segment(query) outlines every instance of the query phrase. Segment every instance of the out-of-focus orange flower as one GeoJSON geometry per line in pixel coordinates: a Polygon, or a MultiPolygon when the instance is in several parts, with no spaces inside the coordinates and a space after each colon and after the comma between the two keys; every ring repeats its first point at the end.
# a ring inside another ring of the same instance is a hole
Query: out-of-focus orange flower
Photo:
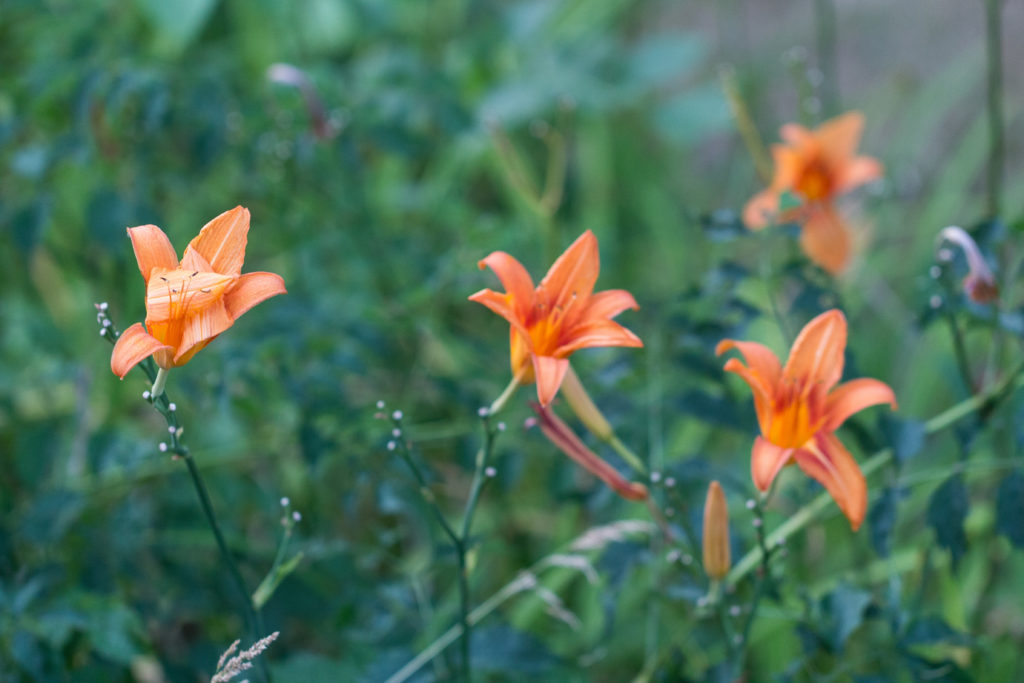
{"type": "Polygon", "coordinates": [[[858,465],[833,432],[854,413],[873,405],[889,403],[894,410],[897,406],[893,390],[883,382],[868,378],[855,379],[836,386],[842,376],[848,324],[841,311],[833,309],[818,316],[808,323],[795,340],[784,368],[770,349],[756,342],[725,340],[719,343],[715,353],[720,354],[735,348],[744,356],[747,366],[736,358],[729,359],[723,368],[741,376],[752,389],[761,435],[756,438],[752,452],[752,478],[758,489],[767,491],[780,470],[794,460],[805,473],[820,482],[830,493],[855,531],[863,520],[867,504],[866,482],[858,465]]]}
{"type": "Polygon", "coordinates": [[[122,379],[134,365],[152,355],[162,369],[184,365],[199,351],[252,307],[270,297],[286,292],[283,279],[274,273],[260,272],[241,274],[250,220],[249,210],[239,206],[212,219],[189,244],[180,263],[173,247],[164,232],[154,224],[128,228],[140,271],[147,285],[145,326],[137,322],[122,333],[112,351],[111,370],[122,379]]]}
{"type": "Polygon", "coordinates": [[[628,308],[638,308],[632,295],[624,290],[593,291],[599,270],[599,256],[597,238],[588,229],[555,262],[536,289],[526,269],[514,258],[505,252],[495,251],[478,263],[480,268],[490,267],[505,287],[504,293],[483,289],[468,298],[484,305],[510,322],[511,367],[513,374],[522,385],[536,381],[540,403],[545,406],[554,398],[569,367],[568,357],[576,350],[591,347],[617,346],[640,347],[644,345],[637,335],[610,319],[628,308]]]}
{"type": "Polygon", "coordinates": [[[554,414],[550,408],[531,401],[531,406],[538,416],[541,430],[550,441],[564,453],[588,471],[600,479],[622,497],[634,501],[646,500],[649,494],[647,488],[642,484],[628,481],[614,468],[590,450],[569,427],[554,414]]]}
{"type": "Polygon", "coordinates": [[[864,123],[863,114],[853,111],[829,120],[813,131],[792,122],[782,127],[779,134],[786,143],[772,146],[775,171],[770,187],[754,196],[745,207],[743,217],[747,227],[757,230],[778,222],[798,221],[802,223],[801,246],[810,259],[832,274],[842,271],[848,263],[851,255],[851,240],[848,228],[834,205],[834,199],[861,185],[881,177],[884,169],[877,159],[856,154],[864,123]],[[780,211],[780,198],[789,191],[805,202],[800,208],[780,211]]]}

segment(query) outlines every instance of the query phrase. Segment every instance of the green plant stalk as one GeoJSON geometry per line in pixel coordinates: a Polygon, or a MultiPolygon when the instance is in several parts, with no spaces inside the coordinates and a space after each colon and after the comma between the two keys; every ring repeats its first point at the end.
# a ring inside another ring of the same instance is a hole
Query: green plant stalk
{"type": "MultiPolygon", "coordinates": [[[[185,461],[208,523],[215,537],[222,561],[245,604],[243,615],[247,628],[254,639],[262,638],[265,634],[261,613],[253,604],[240,572],[232,556],[220,529],[205,484],[189,450],[180,440],[181,428],[176,411],[171,409],[171,402],[164,388],[168,373],[164,368],[158,368],[150,356],[137,366],[145,373],[152,386],[149,400],[156,410],[163,416],[168,427],[169,443],[168,452],[181,457],[185,461]]],[[[272,679],[264,657],[258,659],[258,666],[263,679],[269,683],[272,679]]],[[[120,334],[112,324],[108,335],[104,335],[111,343],[115,343],[120,334]]]]}
{"type": "Polygon", "coordinates": [[[968,356],[961,328],[952,312],[947,312],[946,317],[954,347],[954,355],[956,359],[958,369],[966,389],[969,394],[975,393],[974,384],[971,373],[968,356]]]}
{"type": "MultiPolygon", "coordinates": [[[[1022,382],[1021,374],[1024,367],[1023,361],[987,392],[977,394],[953,406],[931,419],[925,424],[924,431],[926,435],[931,435],[948,427],[965,417],[979,411],[988,409],[1006,396],[1022,382]]],[[[768,548],[772,548],[806,526],[822,512],[832,501],[829,492],[822,492],[774,530],[765,540],[768,548]]],[[[759,546],[752,549],[739,560],[723,581],[726,587],[734,586],[762,561],[763,549],[759,546]]],[[[887,448],[878,452],[866,461],[862,469],[865,478],[891,461],[894,454],[893,449],[887,448]]]]}
{"type": "Polygon", "coordinates": [[[990,147],[988,170],[988,210],[990,218],[997,218],[1001,213],[1005,147],[1004,143],[1003,94],[1003,75],[1001,18],[1002,0],[985,0],[986,14],[987,93],[987,103],[989,123],[990,147]]]}
{"type": "MultiPolygon", "coordinates": [[[[509,582],[468,614],[467,622],[471,626],[476,625],[515,595],[534,588],[538,582],[536,574],[546,568],[556,566],[550,563],[553,556],[563,554],[587,534],[583,534],[560,548],[554,553],[539,560],[520,572],[516,578],[509,582]]],[[[385,683],[401,683],[407,680],[424,666],[433,660],[463,634],[463,627],[461,623],[451,627],[428,645],[398,671],[387,679],[385,683]]],[[[654,534],[657,526],[650,524],[643,530],[643,534],[654,534]]]]}
{"type": "Polygon", "coordinates": [[[836,8],[833,0],[815,0],[815,19],[818,62],[823,76],[820,91],[824,118],[836,115],[839,110],[837,40],[837,23],[836,8]]]}

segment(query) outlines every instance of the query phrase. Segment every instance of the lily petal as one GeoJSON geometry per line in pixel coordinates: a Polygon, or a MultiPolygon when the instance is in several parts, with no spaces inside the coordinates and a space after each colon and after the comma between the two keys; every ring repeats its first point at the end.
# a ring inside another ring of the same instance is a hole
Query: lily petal
{"type": "Polygon", "coordinates": [[[597,239],[591,231],[587,230],[557,259],[541,282],[539,288],[553,297],[545,302],[553,309],[560,308],[566,309],[574,301],[584,301],[590,298],[597,279],[600,265],[597,239]]]}
{"type": "Polygon", "coordinates": [[[808,217],[802,229],[800,239],[801,247],[810,259],[832,275],[842,272],[848,264],[852,254],[852,243],[849,229],[834,207],[829,204],[820,204],[813,207],[808,213],[808,217]]]}
{"type": "Polygon", "coordinates": [[[596,318],[606,319],[614,317],[628,309],[636,310],[640,308],[631,293],[621,289],[601,291],[591,296],[582,317],[591,319],[596,318]]]}
{"type": "Polygon", "coordinates": [[[181,263],[181,268],[188,271],[215,272],[214,268],[191,244],[186,247],[181,263]]]}
{"type": "Polygon", "coordinates": [[[251,272],[240,276],[234,286],[227,291],[224,299],[229,317],[235,320],[256,305],[269,298],[277,295],[287,293],[284,282],[282,277],[274,273],[266,272],[251,272]]]}
{"type": "Polygon", "coordinates": [[[844,359],[843,355],[847,340],[847,325],[845,317],[839,309],[832,309],[812,319],[802,330],[794,342],[788,359],[783,371],[783,378],[797,381],[809,388],[815,384],[823,391],[828,391],[838,382],[842,375],[844,359]]]}
{"type": "Polygon", "coordinates": [[[849,520],[853,531],[857,531],[863,520],[867,507],[867,487],[865,477],[853,457],[834,434],[827,432],[820,432],[813,440],[794,454],[794,459],[803,471],[823,485],[836,502],[840,509],[849,520]]]}
{"type": "Polygon", "coordinates": [[[789,463],[794,453],[795,449],[777,446],[760,435],[755,440],[752,450],[751,466],[752,478],[755,485],[760,491],[767,491],[781,469],[789,463]]]}
{"type": "Polygon", "coordinates": [[[532,279],[520,262],[510,255],[501,251],[495,251],[477,263],[481,270],[489,266],[503,285],[510,300],[510,306],[518,317],[525,317],[533,299],[534,287],[532,279]]]}
{"type": "Polygon", "coordinates": [[[225,291],[237,278],[210,272],[200,272],[196,273],[180,269],[172,271],[162,271],[157,269],[147,288],[146,308],[147,312],[147,322],[162,321],[181,316],[192,311],[200,310],[221,299],[225,291]]]}
{"type": "Polygon", "coordinates": [[[780,129],[780,137],[788,144],[794,146],[812,146],[816,144],[814,133],[804,126],[796,123],[786,123],[780,129]]]}
{"type": "Polygon", "coordinates": [[[138,363],[157,352],[171,350],[170,346],[164,344],[149,334],[141,323],[136,323],[122,332],[114,347],[111,358],[111,369],[121,380],[138,363]]]}
{"type": "Polygon", "coordinates": [[[215,272],[238,276],[243,265],[250,221],[250,213],[245,207],[238,206],[219,215],[205,225],[189,245],[205,258],[215,272]]]}
{"type": "Polygon", "coordinates": [[[779,192],[770,188],[760,192],[748,201],[743,210],[743,222],[750,230],[760,230],[774,223],[779,207],[779,192]]]}
{"type": "Polygon", "coordinates": [[[573,328],[569,334],[569,342],[557,348],[553,355],[560,357],[564,357],[579,349],[597,347],[643,347],[643,342],[639,337],[629,330],[618,323],[610,320],[595,320],[573,328]]]}
{"type": "Polygon", "coordinates": [[[770,426],[770,411],[775,384],[768,384],[764,377],[745,365],[738,358],[730,358],[724,365],[723,370],[737,374],[750,386],[753,394],[758,421],[762,433],[768,433],[770,426]]]}
{"type": "Polygon", "coordinates": [[[851,111],[824,122],[814,133],[821,146],[822,152],[837,169],[853,158],[860,141],[864,125],[864,115],[858,111],[851,111]]]}
{"type": "Polygon", "coordinates": [[[628,481],[614,468],[586,447],[576,434],[547,407],[531,402],[531,406],[538,416],[541,429],[547,438],[565,454],[585,469],[597,477],[621,496],[629,500],[640,501],[648,498],[648,490],[641,484],[628,481]]]}
{"type": "Polygon", "coordinates": [[[769,387],[777,383],[782,373],[781,363],[775,353],[769,347],[757,342],[739,341],[730,339],[726,339],[719,342],[714,353],[719,356],[732,349],[736,349],[742,354],[750,369],[762,378],[769,387]]]}
{"type": "Polygon", "coordinates": [[[878,179],[884,175],[884,168],[881,162],[874,158],[865,156],[854,158],[839,169],[836,181],[836,194],[842,194],[855,188],[878,179]]]}
{"type": "Polygon", "coordinates": [[[569,360],[565,358],[557,358],[545,356],[532,355],[539,401],[542,406],[548,406],[557,394],[569,366],[569,360]]]}
{"type": "Polygon", "coordinates": [[[223,299],[218,299],[204,309],[189,315],[186,320],[181,342],[174,357],[174,365],[182,365],[188,362],[194,354],[233,324],[234,320],[228,313],[223,299]]]}
{"type": "Polygon", "coordinates": [[[176,253],[169,239],[161,229],[154,225],[144,225],[128,228],[127,232],[131,240],[139,268],[144,280],[148,283],[152,269],[157,268],[172,270],[178,268],[178,261],[176,253]]]}
{"type": "Polygon", "coordinates": [[[530,335],[517,312],[514,304],[510,299],[510,295],[501,293],[488,289],[484,289],[468,297],[470,301],[482,304],[506,320],[529,341],[530,335]]]}
{"type": "Polygon", "coordinates": [[[860,378],[843,383],[835,388],[827,397],[825,409],[827,417],[823,428],[830,432],[834,431],[852,415],[868,407],[885,403],[889,403],[893,410],[898,408],[897,403],[893,390],[885,383],[873,378],[860,378]]]}

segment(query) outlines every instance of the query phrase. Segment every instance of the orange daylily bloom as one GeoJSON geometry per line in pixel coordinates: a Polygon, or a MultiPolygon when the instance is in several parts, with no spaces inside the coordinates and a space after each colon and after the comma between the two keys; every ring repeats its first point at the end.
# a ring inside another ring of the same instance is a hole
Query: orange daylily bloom
{"type": "Polygon", "coordinates": [[[506,293],[483,289],[468,298],[482,304],[510,322],[511,367],[513,375],[523,384],[536,381],[540,403],[546,407],[554,398],[569,367],[568,357],[575,351],[582,348],[612,346],[642,347],[643,343],[636,335],[610,319],[629,308],[638,308],[632,295],[624,290],[593,291],[599,270],[599,256],[597,238],[588,229],[557,259],[536,289],[529,274],[517,260],[505,252],[495,251],[479,262],[479,268],[490,267],[505,287],[506,293]]]}
{"type": "Polygon", "coordinates": [[[787,364],[783,367],[774,353],[764,345],[754,342],[723,340],[717,345],[716,354],[736,348],[744,356],[747,366],[736,358],[729,359],[723,368],[741,376],[752,389],[761,435],[756,438],[752,452],[752,478],[758,489],[766,492],[781,469],[793,462],[827,489],[856,532],[863,520],[867,505],[867,489],[864,476],[856,462],[833,432],[854,413],[873,405],[889,403],[894,410],[897,406],[892,388],[879,380],[867,378],[855,379],[836,386],[842,376],[848,324],[841,311],[833,309],[816,317],[805,326],[793,344],[787,364]]]}
{"type": "Polygon", "coordinates": [[[758,230],[776,222],[802,221],[801,246],[810,259],[832,274],[842,271],[848,263],[852,252],[849,230],[833,203],[835,199],[859,186],[881,177],[884,169],[879,161],[870,157],[856,155],[864,123],[861,112],[853,111],[829,120],[813,131],[792,122],[781,127],[780,134],[786,144],[772,146],[775,171],[770,187],[756,195],[747,203],[742,216],[748,228],[758,230]],[[804,205],[794,210],[780,212],[780,198],[784,192],[791,192],[803,200],[804,205]]]}
{"type": "Polygon", "coordinates": [[[122,333],[113,350],[110,369],[122,379],[132,367],[152,355],[161,368],[166,369],[183,365],[249,309],[268,298],[286,292],[283,280],[279,275],[267,272],[241,273],[250,220],[249,210],[239,206],[212,219],[189,244],[180,263],[173,247],[164,232],[154,224],[128,228],[140,271],[147,285],[145,326],[137,322],[122,333]]]}

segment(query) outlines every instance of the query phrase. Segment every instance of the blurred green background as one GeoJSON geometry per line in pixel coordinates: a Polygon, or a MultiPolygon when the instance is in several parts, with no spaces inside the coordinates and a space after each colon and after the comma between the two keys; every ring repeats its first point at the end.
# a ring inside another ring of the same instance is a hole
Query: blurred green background
{"type": "MultiPolygon", "coordinates": [[[[208,219],[240,203],[253,212],[245,269],[280,272],[290,293],[257,306],[167,384],[246,580],[254,587],[272,563],[281,535],[281,496],[303,515],[289,549],[305,556],[264,609],[267,628],[283,633],[266,655],[278,680],[384,680],[455,622],[455,561],[402,462],[386,450],[391,425],[374,418],[378,399],[406,414],[407,435],[453,520],[462,510],[481,433],[475,409],[492,401],[509,380],[507,324],[465,297],[497,281],[475,263],[493,249],[510,251],[539,279],[555,254],[588,227],[601,241],[600,289],[628,288],[642,307],[621,317],[647,347],[582,352],[573,364],[622,437],[677,486],[656,488],[659,502],[697,526],[708,479],[722,479],[734,513],[734,556],[751,547],[749,449],[756,428],[747,388],[722,374],[713,346],[726,335],[761,340],[783,353],[800,325],[825,307],[842,305],[850,321],[849,374],[887,380],[901,401],[899,418],[864,413],[843,434],[859,458],[894,440],[905,445],[903,464],[872,480],[872,517],[855,536],[835,508],[790,547],[781,592],[766,603],[750,640],[751,680],[916,680],[923,670],[954,680],[1010,680],[1022,667],[1024,562],[1007,540],[1024,512],[1003,489],[1021,448],[1024,401],[1007,403],[982,429],[921,442],[918,422],[965,397],[946,328],[929,313],[935,233],[947,224],[982,225],[980,234],[1008,280],[1017,272],[1024,175],[1020,144],[1023,43],[1006,39],[1007,174],[1001,216],[987,216],[984,3],[914,0],[901,3],[575,0],[213,0],[91,2],[6,0],[0,11],[0,681],[205,681],[228,643],[245,635],[236,599],[183,468],[157,450],[164,423],[139,396],[147,386],[140,372],[120,382],[109,371],[110,346],[99,337],[93,302],[105,301],[120,328],[144,318],[143,289],[124,228],[149,222],[163,227],[179,251],[208,219]],[[861,255],[836,283],[804,261],[788,228],[748,235],[735,214],[760,186],[720,85],[727,64],[766,143],[786,120],[812,123],[854,107],[868,118],[861,150],[884,161],[888,177],[858,197],[861,255]],[[501,139],[541,186],[552,155],[565,154],[562,202],[548,218],[513,188],[501,139]]],[[[653,665],[658,680],[700,680],[720,675],[716,623],[695,608],[705,580],[679,558],[691,553],[642,538],[615,542],[594,555],[595,574],[557,566],[541,576],[557,597],[527,589],[485,620],[474,637],[482,679],[628,680],[653,665]]],[[[471,588],[476,604],[596,524],[648,517],[645,508],[620,501],[524,425],[526,389],[512,401],[476,526],[471,588]]],[[[1020,350],[1021,315],[1007,306],[994,334],[991,312],[952,299],[948,304],[966,323],[969,356],[981,380],[993,379],[1020,350]]],[[[817,491],[804,478],[787,478],[768,518],[773,526],[817,491]]],[[[447,652],[416,680],[450,678],[457,658],[447,652]]],[[[1007,3],[1002,30],[1009,38],[1024,24],[1020,3],[1007,3]]],[[[1004,301],[1021,303],[1007,280],[1004,301]]]]}

